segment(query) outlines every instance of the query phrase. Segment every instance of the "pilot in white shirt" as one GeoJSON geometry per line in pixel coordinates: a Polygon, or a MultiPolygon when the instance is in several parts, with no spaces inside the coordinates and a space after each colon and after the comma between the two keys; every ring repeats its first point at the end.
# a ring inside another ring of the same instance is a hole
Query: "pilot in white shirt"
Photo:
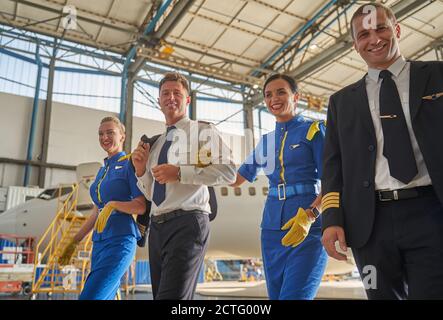
{"type": "Polygon", "coordinates": [[[138,187],[152,203],[149,239],[149,256],[153,296],[155,300],[166,299],[192,299],[193,297],[207,247],[209,234],[209,217],[210,211],[208,186],[234,183],[236,176],[235,166],[232,160],[232,153],[224,143],[218,131],[211,124],[190,120],[187,116],[187,107],[190,102],[189,85],[185,77],[177,73],[166,73],[159,85],[159,104],[165,116],[167,129],[150,148],[148,144],[141,142],[131,156],[138,182],[138,187]]]}

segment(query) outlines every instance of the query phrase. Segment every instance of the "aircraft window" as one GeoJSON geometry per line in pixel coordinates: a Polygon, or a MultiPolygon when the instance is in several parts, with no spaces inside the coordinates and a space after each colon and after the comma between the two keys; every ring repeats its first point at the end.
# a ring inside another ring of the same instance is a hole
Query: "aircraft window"
{"type": "Polygon", "coordinates": [[[249,195],[251,196],[255,196],[256,195],[256,191],[255,187],[249,187],[249,195]]]}
{"type": "Polygon", "coordinates": [[[240,196],[241,194],[241,188],[239,187],[235,187],[234,190],[234,192],[236,196],[240,196]]]}
{"type": "Polygon", "coordinates": [[[221,195],[223,196],[227,196],[228,194],[228,188],[226,187],[222,187],[221,190],[221,195]]]}
{"type": "MultiPolygon", "coordinates": [[[[50,200],[58,197],[59,193],[59,189],[58,188],[54,189],[47,189],[42,192],[38,197],[38,198],[46,200],[50,200]]],[[[72,187],[63,187],[61,190],[61,196],[68,194],[71,192],[72,192],[72,187]]]]}
{"type": "Polygon", "coordinates": [[[268,187],[263,187],[263,195],[267,196],[268,194],[268,187]]]}
{"type": "Polygon", "coordinates": [[[56,189],[47,189],[43,191],[38,197],[38,198],[46,200],[49,200],[54,198],[54,194],[56,189]]]}

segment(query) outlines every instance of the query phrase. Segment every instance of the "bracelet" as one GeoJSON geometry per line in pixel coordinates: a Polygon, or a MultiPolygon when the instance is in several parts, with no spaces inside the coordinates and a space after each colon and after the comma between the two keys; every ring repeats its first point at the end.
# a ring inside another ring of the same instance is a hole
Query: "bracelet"
{"type": "Polygon", "coordinates": [[[181,169],[179,165],[178,169],[179,167],[178,173],[178,177],[177,175],[178,182],[181,182],[181,169]]]}

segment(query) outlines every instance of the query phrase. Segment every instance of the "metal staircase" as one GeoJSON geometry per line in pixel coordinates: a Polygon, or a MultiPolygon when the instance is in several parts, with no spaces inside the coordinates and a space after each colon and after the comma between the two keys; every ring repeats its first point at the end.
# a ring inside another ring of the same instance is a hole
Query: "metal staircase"
{"type": "Polygon", "coordinates": [[[32,293],[34,297],[39,293],[46,293],[50,295],[53,293],[80,293],[90,269],[90,255],[92,247],[91,233],[78,245],[69,264],[65,266],[59,265],[58,260],[65,248],[70,242],[81,227],[87,218],[77,211],[78,185],[76,184],[72,186],[72,192],[65,197],[61,197],[61,189],[59,189],[59,201],[57,213],[54,219],[38,243],[36,249],[32,287],[32,293]]]}

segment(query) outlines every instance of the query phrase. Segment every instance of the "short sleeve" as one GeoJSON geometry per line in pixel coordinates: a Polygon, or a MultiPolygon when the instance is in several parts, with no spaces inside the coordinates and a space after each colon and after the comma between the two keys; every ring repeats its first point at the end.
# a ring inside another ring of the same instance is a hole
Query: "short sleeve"
{"type": "Polygon", "coordinates": [[[127,161],[126,167],[127,173],[127,177],[130,190],[131,197],[134,199],[135,198],[144,195],[140,190],[137,184],[138,181],[134,172],[134,170],[130,161],[127,161]]]}
{"type": "Polygon", "coordinates": [[[264,144],[264,140],[266,140],[266,136],[263,136],[260,140],[256,147],[253,151],[245,160],[238,170],[238,173],[243,177],[250,182],[253,182],[256,178],[259,171],[265,164],[263,162],[264,158],[263,156],[264,144]]]}

